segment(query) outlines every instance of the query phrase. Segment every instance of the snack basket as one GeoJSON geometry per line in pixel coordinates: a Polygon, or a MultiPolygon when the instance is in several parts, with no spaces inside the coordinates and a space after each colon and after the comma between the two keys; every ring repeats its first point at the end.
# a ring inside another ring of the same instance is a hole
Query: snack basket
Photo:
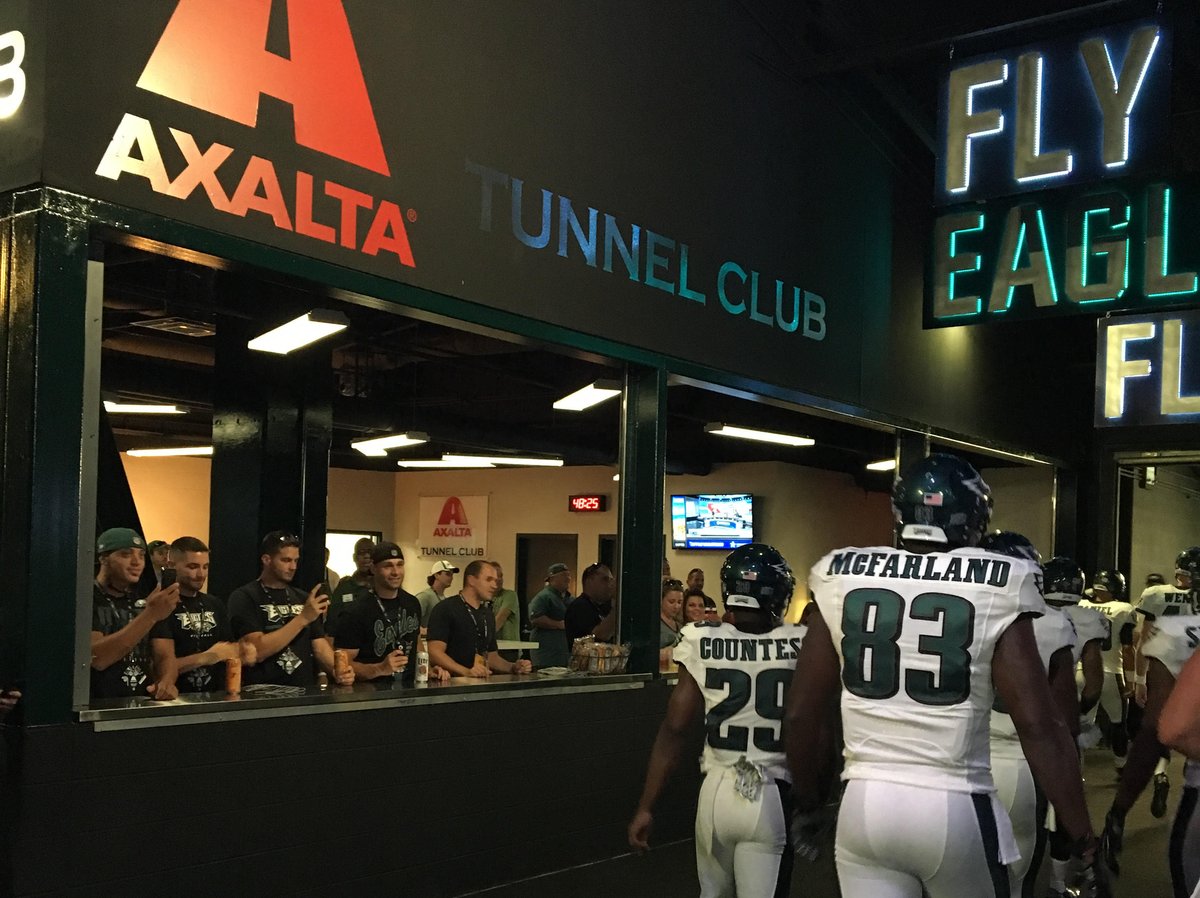
{"type": "Polygon", "coordinates": [[[630,645],[617,645],[595,641],[594,637],[589,635],[575,640],[572,650],[569,666],[571,671],[593,675],[616,674],[625,673],[630,653],[630,645]]]}

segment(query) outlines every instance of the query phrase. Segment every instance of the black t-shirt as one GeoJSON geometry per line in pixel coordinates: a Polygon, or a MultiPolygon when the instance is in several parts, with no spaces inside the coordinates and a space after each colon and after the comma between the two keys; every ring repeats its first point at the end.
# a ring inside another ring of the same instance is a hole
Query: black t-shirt
{"type": "MultiPolygon", "coordinates": [[[[152,665],[148,638],[142,638],[128,654],[102,671],[91,668],[91,695],[93,699],[123,698],[147,695],[147,687],[151,685],[152,665]]],[[[97,582],[94,589],[92,630],[106,636],[116,633],[129,624],[145,607],[145,600],[131,595],[117,597],[109,595],[97,582]]]]}
{"type": "MultiPolygon", "coordinates": [[[[364,664],[375,664],[399,647],[409,659],[403,678],[405,682],[411,682],[415,676],[416,664],[415,654],[421,615],[419,603],[414,596],[401,589],[394,599],[381,599],[372,590],[367,590],[338,619],[334,645],[341,649],[357,649],[356,662],[364,664]]],[[[387,679],[387,675],[375,679],[387,679]]]]}
{"type": "Polygon", "coordinates": [[[612,610],[611,603],[600,606],[596,605],[590,597],[585,594],[581,594],[568,605],[566,611],[564,619],[564,628],[568,646],[572,649],[575,639],[588,635],[612,610]]]}
{"type": "MultiPolygon", "coordinates": [[[[306,594],[294,587],[266,588],[259,579],[239,588],[230,594],[228,602],[230,624],[234,638],[240,639],[252,632],[273,633],[300,615],[307,598],[306,594]]],[[[317,666],[312,649],[312,640],[326,636],[323,622],[319,619],[303,628],[283,650],[243,670],[243,685],[266,683],[291,686],[312,687],[316,685],[317,666]]]]}
{"type": "MultiPolygon", "coordinates": [[[[150,634],[151,639],[169,639],[173,641],[175,658],[179,659],[208,650],[217,642],[231,641],[232,637],[224,606],[214,597],[203,592],[190,597],[181,596],[175,611],[166,619],[156,624],[150,634]]],[[[176,684],[179,692],[195,693],[223,691],[225,687],[225,663],[196,667],[179,675],[176,684]]]]}
{"type": "Polygon", "coordinates": [[[494,616],[485,605],[473,609],[460,594],[444,600],[436,605],[429,615],[427,639],[446,642],[448,656],[458,664],[468,668],[473,666],[476,653],[486,658],[489,653],[497,650],[494,616]]]}
{"type": "Polygon", "coordinates": [[[369,583],[365,585],[360,584],[351,576],[343,578],[332,592],[328,610],[326,614],[326,633],[331,634],[336,633],[339,618],[352,607],[354,603],[370,591],[369,583]]]}

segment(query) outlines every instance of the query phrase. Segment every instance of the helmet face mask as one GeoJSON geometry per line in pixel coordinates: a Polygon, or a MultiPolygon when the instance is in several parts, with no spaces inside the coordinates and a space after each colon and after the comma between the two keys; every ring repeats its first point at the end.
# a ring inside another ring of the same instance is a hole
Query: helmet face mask
{"type": "Polygon", "coordinates": [[[733,550],[726,558],[720,571],[721,591],[726,608],[762,611],[782,620],[795,589],[795,578],[789,564],[775,548],[761,543],[752,543],[733,550]]]}
{"type": "Polygon", "coordinates": [[[976,545],[985,532],[991,516],[992,504],[990,489],[973,466],[958,456],[936,452],[916,463],[898,480],[894,488],[892,501],[898,537],[901,543],[917,542],[943,546],[947,549],[976,545]]]}
{"type": "Polygon", "coordinates": [[[1191,586],[1200,583],[1200,546],[1192,546],[1182,550],[1176,558],[1175,567],[1175,575],[1178,579],[1181,575],[1188,578],[1191,586]]]}

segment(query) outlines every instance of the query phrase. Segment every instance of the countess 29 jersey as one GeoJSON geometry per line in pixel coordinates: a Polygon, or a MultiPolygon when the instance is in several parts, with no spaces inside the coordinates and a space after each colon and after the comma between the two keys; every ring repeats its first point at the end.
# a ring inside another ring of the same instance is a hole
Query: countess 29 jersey
{"type": "Polygon", "coordinates": [[[994,698],[992,660],[997,640],[1024,613],[1044,614],[1040,568],[1032,562],[970,548],[921,554],[888,547],[842,549],[830,553],[812,568],[809,583],[841,659],[843,691],[841,701],[845,749],[844,779],[872,779],[961,792],[994,791],[990,769],[989,722],[994,698]]]}
{"type": "Polygon", "coordinates": [[[675,662],[687,669],[699,688],[704,700],[706,737],[700,767],[706,774],[719,767],[731,767],[743,758],[763,768],[766,775],[774,779],[790,781],[782,738],[782,724],[786,701],[806,627],[795,625],[781,625],[765,633],[747,633],[728,623],[696,622],[681,628],[681,639],[672,652],[675,662]]]}

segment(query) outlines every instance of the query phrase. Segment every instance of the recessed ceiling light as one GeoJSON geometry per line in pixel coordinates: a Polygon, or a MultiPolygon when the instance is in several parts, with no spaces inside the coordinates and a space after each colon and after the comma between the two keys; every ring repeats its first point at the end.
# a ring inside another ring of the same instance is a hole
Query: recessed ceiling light
{"type": "Polygon", "coordinates": [[[140,449],[127,450],[126,454],[135,457],[159,457],[182,456],[210,456],[214,453],[212,445],[202,447],[175,447],[140,449]]]}
{"type": "Polygon", "coordinates": [[[407,433],[396,434],[351,442],[351,447],[364,455],[372,457],[386,457],[387,450],[426,443],[429,439],[427,434],[416,432],[405,432],[407,433]]]}
{"type": "Polygon", "coordinates": [[[728,425],[721,423],[709,423],[704,427],[707,433],[749,440],[796,447],[802,447],[815,445],[815,440],[807,437],[760,430],[728,425]]]}
{"type": "Polygon", "coordinates": [[[557,410],[580,411],[591,407],[612,397],[620,395],[622,391],[621,383],[615,380],[598,380],[560,399],[553,403],[553,408],[557,410]]]}
{"type": "Polygon", "coordinates": [[[114,414],[186,414],[188,409],[175,405],[140,403],[125,403],[105,400],[104,407],[107,412],[114,414]]]}
{"type": "Polygon", "coordinates": [[[281,354],[285,354],[345,329],[349,324],[348,318],[340,312],[327,310],[314,310],[304,315],[248,341],[247,346],[253,350],[281,354]]]}

